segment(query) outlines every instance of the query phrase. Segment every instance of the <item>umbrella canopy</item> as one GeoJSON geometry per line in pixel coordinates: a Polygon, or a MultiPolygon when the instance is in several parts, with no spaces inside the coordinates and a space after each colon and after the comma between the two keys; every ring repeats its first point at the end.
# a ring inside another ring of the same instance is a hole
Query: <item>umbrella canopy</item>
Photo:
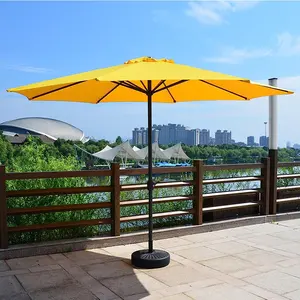
{"type": "Polygon", "coordinates": [[[68,76],[10,89],[7,91],[20,93],[25,96],[30,100],[86,102],[87,103],[112,102],[147,102],[145,95],[148,91],[147,81],[151,79],[152,102],[167,103],[206,100],[248,100],[259,97],[277,95],[289,94],[289,91],[269,86],[251,82],[247,79],[201,69],[179,64],[175,64],[172,60],[143,57],[142,58],[130,60],[121,65],[100,69],[68,76]]]}
{"type": "MultiPolygon", "coordinates": [[[[153,250],[153,240],[152,236],[153,226],[153,192],[154,186],[152,168],[152,102],[167,103],[206,100],[248,100],[259,97],[292,94],[291,91],[251,82],[247,79],[196,68],[184,65],[175,64],[173,60],[163,59],[155,59],[147,57],[130,60],[121,65],[68,76],[10,89],[7,91],[21,93],[30,100],[83,102],[95,104],[105,102],[148,102],[148,182],[147,186],[149,193],[149,231],[148,250],[140,250],[132,253],[132,264],[138,267],[154,268],[166,266],[170,261],[170,255],[165,251],[153,250]]],[[[104,154],[112,150],[107,150],[104,154]]]]}

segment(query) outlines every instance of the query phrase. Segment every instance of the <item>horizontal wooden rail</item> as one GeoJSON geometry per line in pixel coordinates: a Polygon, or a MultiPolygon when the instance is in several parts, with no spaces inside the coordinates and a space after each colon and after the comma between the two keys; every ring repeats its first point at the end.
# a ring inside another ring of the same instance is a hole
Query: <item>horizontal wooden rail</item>
{"type": "MultiPolygon", "coordinates": [[[[192,195],[188,196],[179,196],[167,197],[157,198],[153,199],[153,203],[156,204],[169,202],[184,201],[193,200],[195,197],[192,195]]],[[[121,207],[124,206],[146,205],[149,203],[149,200],[147,199],[142,199],[138,200],[131,200],[121,201],[120,204],[121,207]]]]}
{"type": "Polygon", "coordinates": [[[70,171],[48,172],[35,172],[13,173],[6,173],[5,178],[6,176],[6,180],[19,180],[38,179],[51,179],[62,178],[83,177],[94,177],[107,176],[111,176],[112,173],[111,170],[83,170],[81,171],[70,171]]]}
{"type": "Polygon", "coordinates": [[[277,203],[279,204],[284,203],[296,202],[300,201],[300,197],[289,197],[291,198],[287,198],[277,199],[277,203]]]}
{"type": "Polygon", "coordinates": [[[259,176],[246,177],[246,176],[244,177],[234,178],[225,178],[211,179],[207,179],[203,180],[203,184],[205,185],[212,184],[229,183],[240,182],[257,181],[259,181],[263,180],[263,177],[259,176]]]}
{"type": "Polygon", "coordinates": [[[264,164],[260,163],[256,163],[254,164],[233,164],[215,165],[204,165],[204,170],[207,171],[230,170],[236,170],[255,169],[259,169],[264,167],[264,164]]]}
{"type": "Polygon", "coordinates": [[[6,196],[9,197],[22,197],[37,196],[58,195],[74,194],[87,193],[107,192],[111,192],[113,187],[109,186],[90,186],[88,187],[82,187],[62,188],[40,189],[17,190],[17,191],[12,190],[6,192],[6,196]]]}
{"type": "Polygon", "coordinates": [[[203,212],[209,212],[222,211],[227,210],[238,209],[245,208],[253,206],[258,206],[261,204],[258,202],[247,202],[245,203],[234,204],[228,205],[222,205],[218,206],[208,207],[203,208],[203,212]]]}
{"type": "Polygon", "coordinates": [[[23,226],[9,227],[8,228],[8,232],[24,232],[42,230],[68,228],[80,226],[89,226],[107,224],[111,224],[112,220],[110,218],[108,219],[104,219],[84,220],[78,221],[64,222],[60,222],[45,224],[36,224],[23,226]]]}
{"type": "MultiPolygon", "coordinates": [[[[163,188],[180,187],[189,186],[193,185],[193,181],[183,181],[179,182],[168,182],[156,183],[154,187],[155,188],[163,188]]],[[[147,184],[132,184],[128,185],[122,185],[121,187],[121,191],[125,191],[138,190],[147,189],[147,184]]]]}
{"type": "MultiPolygon", "coordinates": [[[[192,210],[174,211],[170,212],[158,213],[153,214],[153,218],[159,218],[172,217],[184,215],[193,214],[194,212],[193,208],[192,210]]],[[[137,215],[133,216],[121,217],[120,220],[122,222],[127,222],[143,220],[147,220],[149,217],[149,215],[148,214],[145,214],[141,215],[137,215]]]]}
{"type": "Polygon", "coordinates": [[[278,174],[277,179],[285,179],[296,178],[300,178],[300,174],[281,174],[283,175],[279,175],[278,174]]]}
{"type": "Polygon", "coordinates": [[[300,188],[299,184],[298,186],[291,186],[277,187],[277,191],[293,190],[295,190],[300,189],[300,188]]]}
{"type": "Polygon", "coordinates": [[[300,167],[300,162],[280,162],[282,163],[278,163],[278,167],[280,168],[289,167],[300,167]]]}
{"type": "Polygon", "coordinates": [[[260,192],[260,189],[254,189],[250,190],[239,190],[235,191],[223,192],[213,193],[203,194],[203,198],[210,198],[230,196],[236,196],[248,194],[256,194],[260,192]]]}
{"type": "MultiPolygon", "coordinates": [[[[191,166],[192,167],[154,167],[153,170],[153,174],[155,175],[164,174],[183,173],[195,172],[196,171],[195,167],[191,166]]],[[[135,169],[120,169],[120,175],[134,176],[135,175],[147,175],[148,173],[148,168],[139,168],[135,169]]]]}
{"type": "Polygon", "coordinates": [[[10,215],[17,215],[30,214],[49,213],[58,212],[69,211],[86,210],[95,209],[106,208],[110,208],[112,203],[108,202],[102,202],[100,203],[91,203],[83,204],[63,205],[43,206],[39,207],[17,208],[11,208],[7,209],[7,214],[10,215]]]}

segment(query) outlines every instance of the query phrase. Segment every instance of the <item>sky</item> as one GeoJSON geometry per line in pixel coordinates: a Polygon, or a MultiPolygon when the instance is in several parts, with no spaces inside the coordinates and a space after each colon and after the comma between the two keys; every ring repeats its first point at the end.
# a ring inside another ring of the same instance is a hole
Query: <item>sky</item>
{"type": "MultiPolygon", "coordinates": [[[[251,79],[258,82],[267,83],[269,78],[278,77],[278,86],[293,90],[296,94],[278,97],[278,142],[280,147],[285,146],[287,141],[300,144],[300,136],[298,132],[300,125],[300,82],[300,2],[292,1],[225,1],[112,1],[62,2],[56,1],[40,2],[36,1],[28,2],[0,1],[0,123],[21,117],[50,117],[67,122],[83,130],[87,136],[113,140],[119,135],[126,139],[131,137],[133,127],[147,127],[147,105],[143,103],[105,103],[97,105],[78,103],[48,102],[32,102],[20,95],[6,92],[6,89],[35,82],[104,67],[121,64],[129,59],[144,56],[172,58],[175,62],[251,79]]],[[[153,104],[153,124],[179,123],[191,128],[210,129],[212,136],[217,129],[232,130],[232,138],[238,141],[246,142],[247,136],[254,135],[257,141],[260,135],[264,135],[265,126],[264,121],[268,122],[268,98],[260,98],[249,101],[236,102],[224,101],[179,103],[175,105],[161,104],[153,104]]]]}

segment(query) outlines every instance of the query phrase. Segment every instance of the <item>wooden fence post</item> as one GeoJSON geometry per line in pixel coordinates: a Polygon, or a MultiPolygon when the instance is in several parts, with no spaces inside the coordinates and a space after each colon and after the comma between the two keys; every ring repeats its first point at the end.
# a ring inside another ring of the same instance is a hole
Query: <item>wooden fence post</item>
{"type": "Polygon", "coordinates": [[[262,195],[261,202],[262,200],[261,210],[261,214],[268,215],[270,211],[270,165],[270,158],[267,157],[262,159],[263,167],[261,170],[261,175],[263,178],[263,180],[261,182],[262,195]]]}
{"type": "Polygon", "coordinates": [[[193,179],[195,183],[194,186],[194,201],[193,205],[194,211],[194,222],[193,220],[194,225],[201,225],[203,222],[203,182],[204,174],[203,161],[201,160],[195,160],[194,159],[193,164],[196,169],[195,173],[194,171],[193,179]]]}
{"type": "Polygon", "coordinates": [[[9,247],[8,246],[8,238],[7,219],[7,212],[6,191],[6,185],[5,170],[5,166],[0,166],[0,248],[4,249],[9,247]]]}
{"type": "Polygon", "coordinates": [[[277,210],[277,182],[278,162],[278,150],[269,149],[270,169],[270,192],[269,196],[270,198],[270,203],[269,214],[276,214],[277,210]]]}
{"type": "Polygon", "coordinates": [[[112,163],[111,168],[112,172],[111,179],[111,184],[112,188],[111,199],[112,206],[111,213],[112,222],[111,233],[114,236],[119,236],[120,234],[120,167],[119,163],[112,163]]]}

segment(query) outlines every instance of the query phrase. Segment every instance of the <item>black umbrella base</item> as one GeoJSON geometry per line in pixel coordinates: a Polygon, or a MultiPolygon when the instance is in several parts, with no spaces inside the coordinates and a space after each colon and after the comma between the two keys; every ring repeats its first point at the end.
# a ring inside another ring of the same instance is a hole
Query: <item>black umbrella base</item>
{"type": "Polygon", "coordinates": [[[170,255],[168,252],[161,250],[153,250],[153,252],[149,252],[149,250],[140,250],[132,253],[131,258],[132,265],[136,267],[146,269],[150,269],[166,267],[170,262],[170,255]]]}

